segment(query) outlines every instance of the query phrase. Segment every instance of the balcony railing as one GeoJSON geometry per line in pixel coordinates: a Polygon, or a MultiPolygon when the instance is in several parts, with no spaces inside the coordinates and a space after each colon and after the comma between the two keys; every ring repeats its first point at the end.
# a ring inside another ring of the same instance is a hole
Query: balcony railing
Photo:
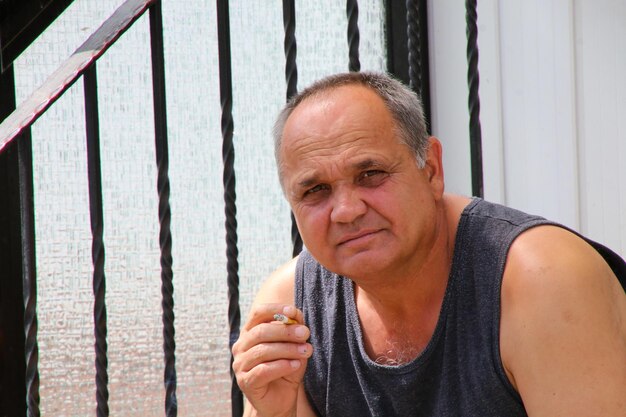
{"type": "MultiPolygon", "coordinates": [[[[164,414],[175,417],[178,411],[172,246],[167,113],[162,10],[160,0],[127,0],[27,99],[16,106],[13,68],[9,65],[2,75],[0,117],[6,116],[0,126],[0,193],[3,203],[0,213],[0,233],[6,236],[0,249],[3,268],[3,292],[0,296],[4,315],[12,319],[2,323],[5,340],[1,347],[5,363],[16,363],[15,368],[7,368],[2,377],[2,414],[40,416],[36,254],[35,241],[35,206],[33,200],[33,168],[31,127],[77,80],[83,83],[92,250],[93,313],[95,360],[96,415],[109,415],[109,393],[106,286],[101,152],[98,99],[98,61],[107,51],[146,12],[149,16],[149,23],[154,123],[154,144],[156,157],[163,337],[163,356],[164,414]],[[15,401],[21,395],[25,401],[15,401]]],[[[233,135],[234,129],[229,4],[227,0],[216,0],[218,42],[226,248],[227,264],[224,289],[228,294],[228,316],[231,347],[238,337],[240,324],[238,244],[233,135]]],[[[387,70],[408,83],[422,96],[429,120],[428,58],[425,1],[408,1],[402,4],[390,0],[386,2],[387,70]]],[[[468,44],[472,149],[475,194],[481,194],[480,143],[476,33],[476,2],[467,2],[468,44]]],[[[285,99],[296,94],[298,80],[295,0],[283,0],[285,99]]],[[[348,0],[346,4],[346,38],[348,45],[347,68],[351,71],[360,71],[359,44],[358,1],[348,0]]],[[[231,403],[233,417],[243,414],[243,398],[233,378],[231,403]]],[[[297,254],[303,246],[294,222],[292,228],[293,255],[297,254]]]]}

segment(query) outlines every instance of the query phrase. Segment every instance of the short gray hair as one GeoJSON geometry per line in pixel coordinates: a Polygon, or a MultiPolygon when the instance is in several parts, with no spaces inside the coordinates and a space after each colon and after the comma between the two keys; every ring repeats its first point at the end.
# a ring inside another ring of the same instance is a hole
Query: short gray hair
{"type": "Polygon", "coordinates": [[[339,87],[351,85],[361,85],[369,88],[381,98],[396,123],[397,132],[401,143],[406,144],[414,153],[418,165],[421,169],[425,164],[427,150],[429,145],[427,128],[422,103],[416,93],[399,81],[384,73],[370,72],[351,72],[331,75],[317,81],[290,99],[279,114],[273,128],[274,147],[275,157],[279,172],[279,178],[282,182],[280,155],[280,150],[283,132],[287,120],[298,105],[307,99],[321,95],[339,87]]]}

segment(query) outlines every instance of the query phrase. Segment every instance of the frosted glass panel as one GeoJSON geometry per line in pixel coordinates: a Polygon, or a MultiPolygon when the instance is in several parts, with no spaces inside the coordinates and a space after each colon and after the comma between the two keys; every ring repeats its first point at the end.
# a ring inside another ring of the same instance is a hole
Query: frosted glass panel
{"type": "MultiPolygon", "coordinates": [[[[298,45],[299,86],[305,86],[320,77],[331,73],[348,71],[348,47],[346,5],[345,1],[324,0],[322,1],[296,2],[296,34],[298,45]]],[[[381,0],[366,0],[358,2],[359,6],[360,56],[361,70],[382,70],[386,68],[386,61],[384,45],[384,33],[385,11],[381,0]]]]}
{"type": "Polygon", "coordinates": [[[148,18],[144,16],[98,61],[101,141],[105,231],[107,287],[107,307],[109,315],[109,338],[110,410],[113,415],[132,412],[136,415],[155,415],[163,413],[163,364],[161,318],[161,303],[156,178],[149,37],[147,36],[148,18]]]}
{"type": "Polygon", "coordinates": [[[41,409],[53,414],[73,403],[82,407],[76,411],[93,410],[95,401],[91,384],[94,364],[92,305],[90,241],[86,169],[83,113],[82,106],[82,85],[77,84],[48,112],[33,126],[34,174],[38,180],[35,185],[36,201],[36,241],[38,252],[38,301],[41,409]],[[38,163],[43,158],[54,161],[50,164],[38,163]],[[64,132],[64,135],[50,135],[50,131],[64,132]]]}
{"type": "Polygon", "coordinates": [[[177,348],[176,359],[178,383],[177,391],[179,415],[230,416],[230,396],[225,239],[221,152],[220,103],[215,2],[193,1],[182,7],[180,2],[164,2],[165,53],[170,147],[170,165],[171,179],[176,341],[177,348]]]}
{"type": "MultiPolygon", "coordinates": [[[[222,177],[221,120],[215,3],[203,1],[163,1],[169,139],[176,343],[178,415],[230,416],[230,395],[224,207],[222,177]]],[[[146,14],[97,62],[104,207],[107,293],[110,413],[117,416],[164,415],[164,405],[159,234],[148,19],[146,14]]],[[[95,384],[92,273],[82,78],[33,127],[37,248],[41,407],[42,415],[82,416],[95,414],[95,384]]],[[[290,216],[275,174],[271,128],[274,118],[285,99],[282,3],[263,0],[238,0],[230,4],[235,157],[242,317],[246,316],[256,290],[271,270],[291,257],[290,216]]],[[[15,64],[18,101],[24,99],[121,4],[122,0],[77,0],[15,64]]],[[[348,68],[346,4],[328,0],[317,2],[296,2],[299,85],[300,89],[317,77],[348,68]]],[[[384,11],[379,0],[368,0],[359,3],[360,57],[362,69],[384,69],[384,11]]]]}

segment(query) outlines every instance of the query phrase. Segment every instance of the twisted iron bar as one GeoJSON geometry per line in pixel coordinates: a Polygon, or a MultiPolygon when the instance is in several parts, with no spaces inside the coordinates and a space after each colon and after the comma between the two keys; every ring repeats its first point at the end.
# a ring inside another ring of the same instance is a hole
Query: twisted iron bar
{"type": "Polygon", "coordinates": [[[92,257],[94,268],[93,290],[94,292],[94,313],[95,331],[96,339],[95,343],[96,357],[96,383],[97,415],[100,417],[105,417],[109,415],[108,400],[109,396],[108,387],[108,374],[107,369],[108,365],[107,354],[107,316],[105,304],[104,250],[102,239],[102,225],[100,224],[91,230],[94,235],[92,246],[92,257]],[[98,234],[101,238],[97,238],[98,234]]]}
{"type": "Polygon", "coordinates": [[[284,36],[284,51],[286,60],[285,75],[287,85],[286,98],[288,102],[297,92],[298,71],[297,70],[297,46],[295,34],[296,25],[295,10],[295,4],[294,0],[283,0],[283,22],[285,35],[284,36]]]}
{"type": "Polygon", "coordinates": [[[239,336],[240,315],[239,304],[239,294],[238,289],[239,283],[238,268],[239,270],[238,257],[238,248],[236,194],[236,179],[234,167],[235,153],[233,141],[233,135],[234,127],[232,115],[232,97],[222,97],[221,106],[222,106],[221,129],[223,139],[222,152],[224,168],[223,177],[225,209],[226,221],[225,219],[227,251],[227,266],[229,297],[229,305],[228,309],[229,323],[231,328],[230,341],[230,348],[235,343],[239,336]]]}
{"type": "MultiPolygon", "coordinates": [[[[288,102],[293,96],[297,94],[297,83],[298,77],[296,57],[297,57],[297,45],[295,35],[296,22],[295,13],[295,7],[294,0],[283,0],[283,7],[284,41],[284,51],[286,59],[285,72],[285,76],[287,84],[286,98],[288,102]]],[[[292,254],[294,257],[301,252],[303,245],[302,239],[297,226],[294,215],[291,212],[291,234],[293,250],[292,254]]]]}
{"type": "Polygon", "coordinates": [[[348,34],[349,56],[349,71],[354,72],[360,71],[359,49],[360,37],[358,23],[358,4],[357,0],[347,0],[346,7],[346,12],[348,20],[348,34]]]}
{"type": "Polygon", "coordinates": [[[171,215],[169,201],[170,188],[167,174],[168,168],[167,158],[159,158],[157,163],[158,171],[157,187],[159,196],[159,217],[160,227],[159,240],[161,251],[161,274],[162,284],[161,288],[162,298],[163,321],[164,355],[165,368],[164,373],[164,384],[166,392],[165,403],[166,416],[173,417],[177,415],[177,402],[176,393],[177,381],[175,363],[175,329],[174,322],[175,318],[174,311],[172,258],[171,254],[172,242],[170,228],[171,215]]]}
{"type": "Polygon", "coordinates": [[[107,316],[105,300],[106,283],[104,270],[105,258],[105,252],[103,238],[103,211],[102,190],[98,111],[96,66],[94,62],[84,74],[85,107],[88,167],[89,196],[92,239],[93,284],[94,300],[94,316],[96,383],[97,417],[105,417],[109,415],[108,401],[109,395],[108,389],[107,330],[107,316]]]}
{"type": "MultiPolygon", "coordinates": [[[[227,250],[227,280],[229,305],[228,303],[229,335],[229,349],[231,349],[239,337],[240,331],[241,315],[239,302],[238,249],[236,197],[235,189],[234,150],[232,139],[233,135],[232,102],[231,98],[223,98],[221,102],[222,108],[221,131],[222,129],[223,143],[222,152],[224,167],[223,177],[225,209],[226,218],[225,222],[227,250]]],[[[232,366],[234,358],[231,352],[230,362],[231,378],[231,404],[233,416],[243,416],[243,395],[237,383],[232,366]]]]}
{"type": "MultiPolygon", "coordinates": [[[[228,295],[229,303],[228,308],[229,328],[229,347],[231,348],[239,337],[241,317],[239,302],[238,250],[237,243],[236,194],[236,185],[234,165],[235,151],[233,141],[234,124],[232,113],[232,82],[229,17],[229,0],[216,0],[218,41],[221,112],[222,153],[224,168],[223,177],[225,209],[225,219],[227,251],[227,273],[228,295]]],[[[243,395],[237,384],[235,376],[232,369],[233,357],[231,352],[230,362],[231,382],[231,401],[232,415],[237,417],[243,415],[243,395]]]]}
{"type": "Polygon", "coordinates": [[[177,402],[176,393],[177,381],[175,363],[175,341],[173,285],[172,256],[171,213],[169,200],[170,194],[170,186],[168,172],[169,165],[166,108],[164,65],[163,32],[162,22],[161,1],[156,1],[149,9],[152,61],[152,65],[155,129],[155,141],[157,168],[157,187],[159,199],[158,210],[160,228],[159,239],[161,254],[160,262],[161,266],[161,279],[164,362],[165,408],[166,416],[173,417],[177,416],[177,402]]]}
{"type": "Polygon", "coordinates": [[[470,115],[469,130],[470,128],[470,147],[472,179],[472,192],[474,196],[484,197],[483,182],[482,151],[482,143],[480,117],[479,78],[478,62],[479,54],[477,40],[478,36],[477,19],[477,0],[466,0],[467,44],[468,76],[469,94],[468,103],[470,115]]]}
{"type": "Polygon", "coordinates": [[[293,213],[291,213],[291,233],[293,249],[292,254],[293,257],[297,256],[301,252],[303,247],[303,243],[297,224],[295,217],[293,213]]]}
{"type": "Polygon", "coordinates": [[[33,190],[32,155],[32,141],[29,127],[22,132],[23,137],[18,142],[18,171],[20,179],[19,184],[20,212],[21,224],[23,288],[25,344],[25,350],[26,372],[25,371],[27,412],[27,417],[40,417],[39,407],[40,403],[39,389],[38,354],[38,343],[37,339],[38,323],[36,306],[37,302],[35,235],[33,190]]]}
{"type": "Polygon", "coordinates": [[[409,84],[410,88],[417,92],[420,97],[422,96],[422,76],[421,55],[422,55],[419,22],[419,18],[421,14],[420,5],[420,1],[416,0],[406,0],[407,18],[407,38],[408,52],[409,74],[409,84]]]}

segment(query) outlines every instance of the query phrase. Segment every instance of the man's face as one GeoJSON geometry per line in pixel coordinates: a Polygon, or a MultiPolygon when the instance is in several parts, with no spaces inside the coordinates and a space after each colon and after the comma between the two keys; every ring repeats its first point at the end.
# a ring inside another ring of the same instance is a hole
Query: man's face
{"type": "Polygon", "coordinates": [[[306,247],[320,263],[333,272],[355,279],[397,272],[420,263],[430,249],[436,230],[436,204],[443,192],[440,169],[432,169],[433,159],[430,155],[425,169],[419,169],[414,156],[408,147],[399,142],[394,122],[383,102],[373,91],[361,86],[343,86],[304,101],[293,111],[284,128],[280,154],[283,185],[306,247]]]}

